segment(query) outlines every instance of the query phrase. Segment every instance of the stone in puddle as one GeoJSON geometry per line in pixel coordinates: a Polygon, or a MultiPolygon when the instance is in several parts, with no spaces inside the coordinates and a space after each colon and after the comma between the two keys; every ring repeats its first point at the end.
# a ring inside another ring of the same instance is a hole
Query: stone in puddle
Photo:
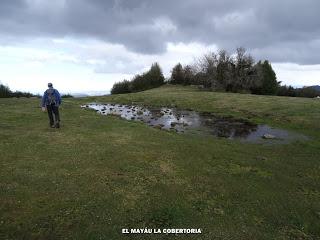
{"type": "Polygon", "coordinates": [[[262,137],[262,138],[267,139],[274,139],[277,137],[271,134],[264,134],[262,137]]]}
{"type": "Polygon", "coordinates": [[[260,160],[265,161],[267,160],[267,158],[262,156],[258,156],[257,155],[256,160],[260,160]]]}
{"type": "Polygon", "coordinates": [[[162,129],[163,126],[164,128],[164,125],[162,124],[157,124],[159,125],[155,125],[154,128],[158,129],[162,129]]]}
{"type": "Polygon", "coordinates": [[[175,127],[177,123],[175,122],[173,122],[169,125],[171,125],[171,127],[175,127]]]}

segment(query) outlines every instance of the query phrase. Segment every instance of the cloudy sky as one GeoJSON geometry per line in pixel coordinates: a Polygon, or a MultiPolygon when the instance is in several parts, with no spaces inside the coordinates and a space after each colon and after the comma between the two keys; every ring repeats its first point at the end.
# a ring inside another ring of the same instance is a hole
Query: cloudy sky
{"type": "Polygon", "coordinates": [[[267,59],[271,60],[279,81],[296,86],[313,85],[320,84],[320,14],[320,0],[271,0],[267,1],[241,0],[127,0],[1,0],[0,7],[0,81],[14,90],[30,91],[35,93],[44,92],[47,82],[53,82],[55,87],[64,93],[109,91],[115,81],[130,79],[133,75],[149,68],[152,62],[158,61],[167,77],[170,73],[170,69],[178,62],[187,64],[206,52],[223,48],[232,53],[236,47],[243,46],[251,53],[256,60],[267,59]]]}

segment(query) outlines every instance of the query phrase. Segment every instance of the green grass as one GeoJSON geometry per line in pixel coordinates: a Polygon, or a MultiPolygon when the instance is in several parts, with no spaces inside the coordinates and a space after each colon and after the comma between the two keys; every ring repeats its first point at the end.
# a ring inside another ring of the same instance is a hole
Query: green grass
{"type": "Polygon", "coordinates": [[[0,161],[1,167],[0,184],[0,238],[7,239],[195,239],[320,239],[320,100],[312,99],[206,92],[190,87],[166,86],[140,93],[81,99],[65,99],[61,109],[62,129],[49,129],[47,115],[39,111],[39,99],[0,99],[0,161]],[[243,143],[224,139],[194,135],[184,135],[158,130],[139,123],[99,115],[92,111],[79,108],[80,104],[92,102],[107,102],[130,103],[158,106],[173,106],[246,118],[258,123],[266,123],[305,134],[311,137],[311,141],[269,146],[243,143]],[[145,228],[201,228],[203,233],[199,235],[134,235],[121,235],[121,228],[145,228]]]}

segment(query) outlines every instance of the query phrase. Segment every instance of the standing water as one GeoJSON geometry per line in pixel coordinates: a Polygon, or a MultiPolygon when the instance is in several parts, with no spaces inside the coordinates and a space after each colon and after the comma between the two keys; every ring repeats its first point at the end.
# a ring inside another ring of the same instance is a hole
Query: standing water
{"type": "Polygon", "coordinates": [[[147,108],[140,106],[113,104],[103,104],[91,103],[80,107],[92,109],[103,115],[115,115],[127,120],[134,121],[139,121],[155,128],[166,130],[174,131],[178,133],[195,133],[209,135],[231,139],[238,139],[242,141],[256,143],[268,143],[272,144],[277,143],[288,143],[297,140],[307,140],[308,138],[303,135],[271,127],[267,125],[257,125],[246,120],[227,117],[218,116],[211,113],[202,113],[186,110],[180,110],[173,108],[147,108]]]}

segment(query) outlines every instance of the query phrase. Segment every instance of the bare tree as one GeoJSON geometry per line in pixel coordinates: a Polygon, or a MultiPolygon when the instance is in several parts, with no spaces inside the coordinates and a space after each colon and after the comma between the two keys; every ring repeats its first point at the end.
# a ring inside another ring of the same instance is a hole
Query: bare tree
{"type": "Polygon", "coordinates": [[[249,90],[254,80],[252,77],[254,69],[253,70],[254,60],[251,55],[250,55],[246,53],[246,49],[242,47],[238,48],[237,48],[236,52],[235,61],[235,69],[236,73],[235,74],[236,79],[235,80],[235,85],[236,89],[243,90],[249,90]]]}
{"type": "Polygon", "coordinates": [[[217,73],[216,74],[217,82],[219,85],[218,87],[222,89],[226,90],[229,85],[232,84],[233,78],[233,67],[232,69],[233,64],[233,60],[226,50],[220,50],[218,54],[217,71],[216,69],[217,73]]]}
{"type": "Polygon", "coordinates": [[[195,67],[195,68],[197,72],[197,77],[203,85],[207,88],[214,88],[216,85],[216,73],[217,63],[218,61],[217,54],[213,52],[207,54],[196,60],[195,67]]]}

